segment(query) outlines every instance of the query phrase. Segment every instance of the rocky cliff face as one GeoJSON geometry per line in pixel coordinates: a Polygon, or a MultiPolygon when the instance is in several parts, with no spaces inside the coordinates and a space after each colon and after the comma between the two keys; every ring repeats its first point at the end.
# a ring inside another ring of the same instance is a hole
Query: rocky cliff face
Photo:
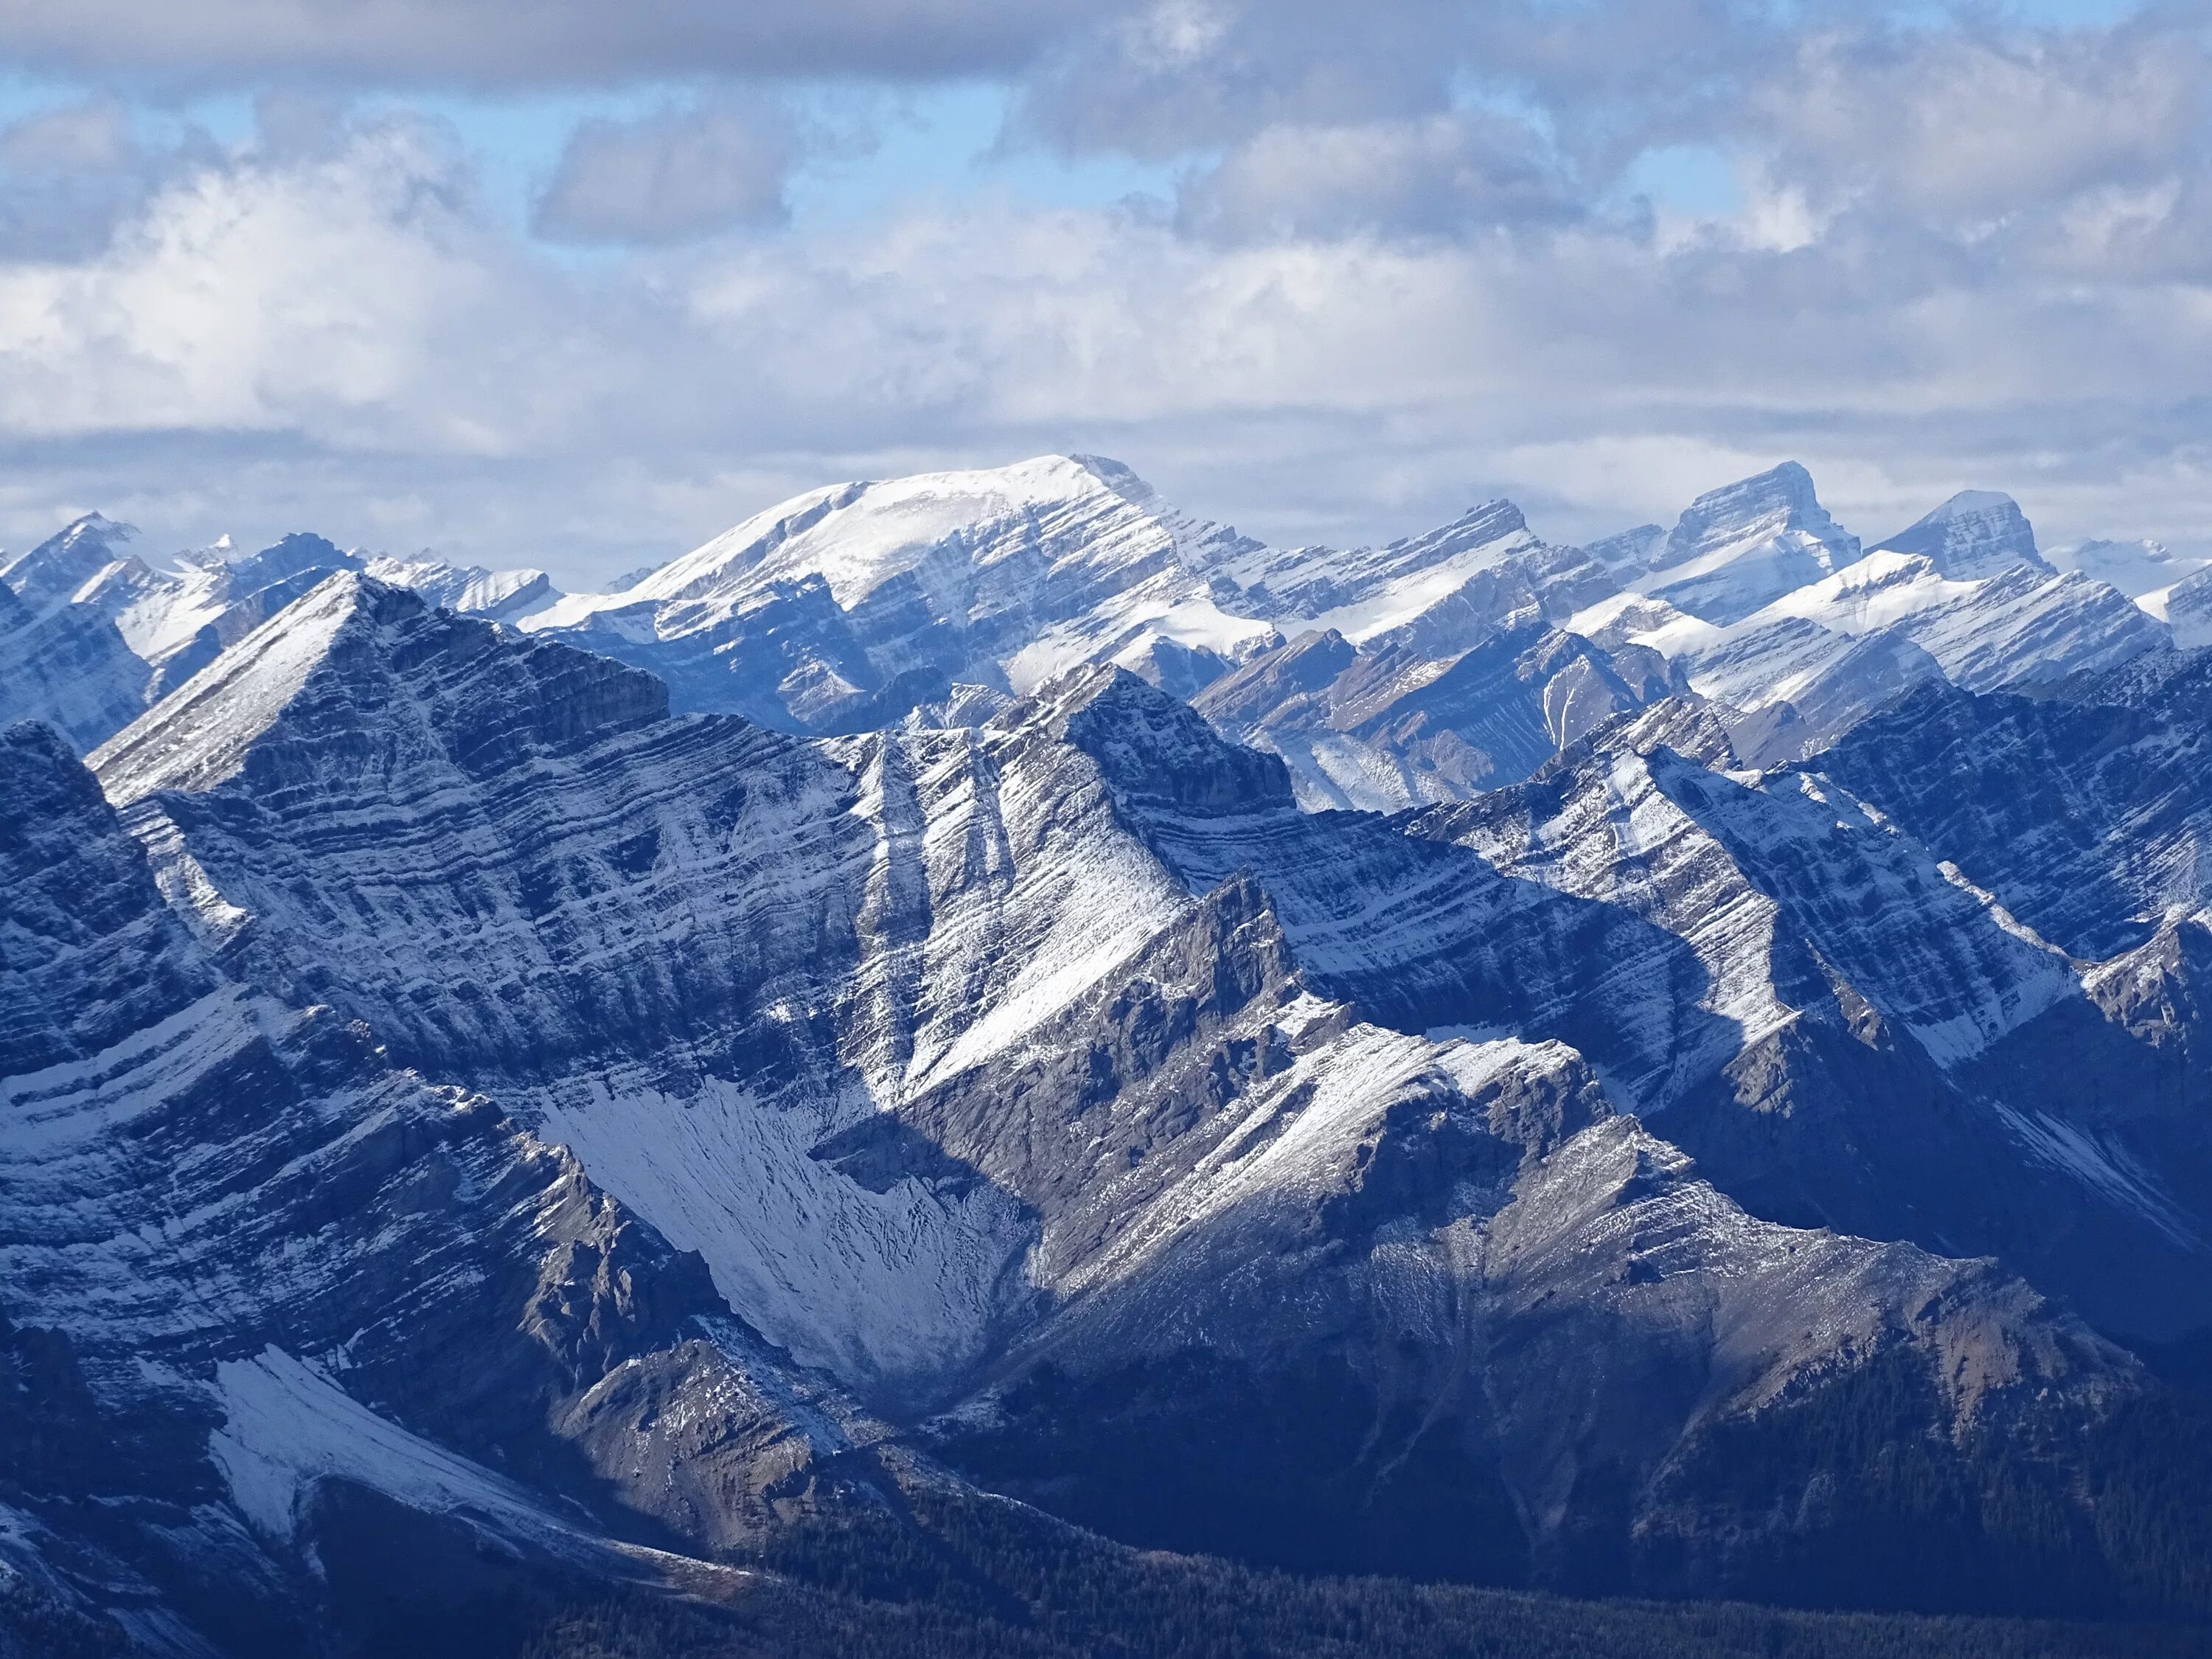
{"type": "Polygon", "coordinates": [[[0,1363],[15,1379],[0,1489],[7,1565],[64,1598],[107,1611],[155,1651],[289,1651],[318,1640],[326,1553],[359,1549],[341,1522],[363,1492],[395,1505],[376,1534],[393,1550],[408,1531],[456,1526],[462,1550],[647,1583],[660,1571],[630,1540],[706,1553],[757,1539],[784,1513],[838,1504],[861,1419],[732,1318],[701,1267],[607,1198],[568,1153],[535,1137],[483,1096],[398,1069],[365,1028],[328,1006],[282,1002],[223,972],[165,902],[141,849],[55,733],[21,724],[0,737],[0,1363]]]}
{"type": "Polygon", "coordinates": [[[2029,684],[2118,664],[2170,642],[2160,593],[2140,606],[2099,579],[2052,569],[2010,497],[1966,491],[1866,557],[1822,506],[1804,469],[1791,463],[1698,497],[1668,532],[1650,526],[1583,550],[1544,543],[1510,502],[1487,501],[1437,530],[1373,548],[1274,550],[1178,513],[1118,462],[1047,456],[1002,469],[838,486],[793,499],[616,591],[501,611],[522,626],[645,668],[669,684],[678,710],[731,713],[793,733],[846,733],[884,728],[967,684],[1023,694],[1077,666],[1115,665],[1208,710],[1226,736],[1282,754],[1307,805],[1384,811],[1459,799],[1519,781],[1596,720],[1686,686],[1729,708],[1738,751],[1759,764],[1805,757],[1923,683],[2029,684]]]}
{"type": "Polygon", "coordinates": [[[2031,525],[2013,498],[1998,492],[1960,491],[1913,525],[1877,544],[1881,548],[1928,558],[1938,575],[1954,580],[1980,580],[2022,567],[2047,573],[2051,568],[2039,551],[2031,525]]]}
{"type": "MultiPolygon", "coordinates": [[[[341,574],[253,632],[93,757],[139,853],[101,831],[137,892],[73,981],[37,958],[61,1010],[24,1020],[19,1079],[108,1042],[164,1058],[132,1098],[196,1101],[173,1141],[270,1222],[266,1252],[177,1349],[197,1493],[288,1571],[276,1501],[313,1472],[449,1511],[453,1458],[495,1472],[502,1504],[586,1506],[595,1561],[627,1525],[697,1556],[732,1555],[791,1513],[940,1464],[1124,1538],[1290,1563],[1615,1589],[1754,1592],[1779,1561],[1834,1555],[1844,1597],[1873,1597],[1880,1538],[1935,1523],[1880,1484],[1874,1448],[1778,1426],[1873,1398],[1904,1402],[1917,1455],[1992,1518],[2001,1466],[2083,1528],[2094,1430],[2154,1389],[2133,1358],[2039,1292],[2071,1259],[1960,1260],[2027,1207],[2131,1249],[2159,1226],[2046,1154],[2103,1128],[2006,1082],[2006,1054],[2063,1011],[2189,1077],[2188,1036],[2141,1038],[2189,993],[2099,986],[1827,781],[1729,776],[1726,729],[1705,705],[1670,698],[1603,726],[1516,791],[1403,818],[1301,811],[1282,759],[1229,744],[1189,708],[1122,671],[1090,670],[979,720],[816,741],[668,708],[658,682],[613,662],[428,608],[410,593],[341,574]],[[244,1020],[285,1078],[262,1118],[135,1031],[181,1030],[219,1053],[244,1020]],[[374,1429],[276,1448],[230,1425],[362,1411],[408,1437],[404,1477],[331,1459],[374,1429]],[[1888,1196],[1912,1146],[1980,1160],[1936,1215],[1932,1177],[1888,1196]],[[1779,1434],[1805,1458],[1734,1459],[1735,1438],[1779,1434]],[[177,963],[147,989],[100,977],[125,961],[177,963]],[[304,1058],[358,1022],[352,1066],[304,1058]]],[[[169,1195],[103,1137],[130,1112],[106,1104],[84,1121],[82,1175],[56,1176],[46,1131],[8,1144],[6,1177],[40,1193],[96,1190],[111,1253],[147,1249],[138,1208],[169,1195]]],[[[70,1324],[106,1257],[25,1255],[0,1307],[14,1325],[159,1346],[162,1309],[70,1324]]],[[[191,1190],[175,1249],[211,1261],[221,1213],[191,1190]]],[[[1993,1558],[2021,1571],[2031,1546],[1991,1518],[1993,1558]]],[[[45,882],[48,909],[100,885],[75,873],[45,882]]],[[[2166,1259],[2194,1267],[2185,1208],[2166,1259]]]]}
{"type": "Polygon", "coordinates": [[[228,545],[179,556],[173,568],[158,570],[131,549],[137,532],[93,513],[21,555],[0,560],[0,634],[15,634],[0,678],[0,722],[39,718],[63,730],[81,754],[117,732],[239,640],[336,572],[368,570],[386,583],[420,590],[434,603],[471,614],[505,617],[558,598],[542,572],[459,569],[433,559],[364,558],[313,534],[293,534],[253,555],[234,556],[228,545]]]}
{"type": "Polygon", "coordinates": [[[2196,851],[2206,807],[2200,753],[2204,715],[2212,706],[2212,657],[2198,653],[2162,654],[2057,688],[2046,696],[1976,696],[1931,686],[1845,741],[1819,766],[1948,859],[2054,946],[2082,958],[2104,959],[2144,943],[2165,922],[2190,915],[2205,902],[2196,851]]]}
{"type": "Polygon", "coordinates": [[[1680,610],[1717,626],[1735,623],[1784,594],[1832,574],[1860,557],[1860,542],[1838,526],[1817,499],[1812,477],[1798,463],[1786,463],[1771,471],[1702,495],[1686,508],[1668,538],[1650,557],[1650,568],[1659,580],[1644,590],[1680,610]]]}

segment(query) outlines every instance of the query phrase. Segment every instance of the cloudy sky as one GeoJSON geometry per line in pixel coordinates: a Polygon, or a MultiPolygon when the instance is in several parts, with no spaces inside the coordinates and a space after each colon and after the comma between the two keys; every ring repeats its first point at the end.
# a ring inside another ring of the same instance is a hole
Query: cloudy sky
{"type": "Polygon", "coordinates": [[[822,483],[1073,449],[1119,456],[1188,507],[1281,541],[1400,535],[1503,493],[1558,540],[1668,517],[1694,492],[1792,456],[1811,465],[1832,507],[1863,535],[1885,534],[1961,486],[2011,489],[2052,545],[2100,533],[2212,550],[2212,0],[2032,0],[1881,8],[1871,0],[0,0],[0,544],[20,546],[90,507],[139,523],[156,550],[314,527],[349,544],[548,567],[573,585],[666,557],[787,493],[822,483]]]}

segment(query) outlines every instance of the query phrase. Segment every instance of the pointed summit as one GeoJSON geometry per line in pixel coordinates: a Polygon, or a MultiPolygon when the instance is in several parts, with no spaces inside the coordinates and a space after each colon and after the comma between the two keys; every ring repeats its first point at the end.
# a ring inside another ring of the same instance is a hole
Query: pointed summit
{"type": "Polygon", "coordinates": [[[2012,497],[1996,492],[1966,490],[1954,495],[1909,527],[1878,544],[1883,549],[1928,557],[1939,574],[1955,580],[1977,580],[2021,566],[2048,573],[2051,568],[2038,550],[2031,524],[2012,497]]]}
{"type": "Polygon", "coordinates": [[[1056,737],[1091,755],[1118,798],[1190,818],[1296,810],[1289,773],[1279,757],[1239,746],[1224,738],[1191,706],[1117,666],[1083,668],[1048,687],[1006,720],[1038,720],[1056,737]]]}
{"type": "Polygon", "coordinates": [[[343,630],[362,609],[366,585],[350,571],[333,575],[221,653],[168,696],[93,752],[87,759],[117,806],[165,787],[203,790],[237,773],[252,744],[271,726],[329,654],[343,630]]]}
{"type": "Polygon", "coordinates": [[[82,516],[27,552],[0,562],[0,577],[33,611],[43,614],[70,602],[76,593],[113,562],[128,556],[125,547],[137,533],[132,526],[112,520],[95,512],[82,516]]]}
{"type": "Polygon", "coordinates": [[[1463,553],[1509,543],[1517,546],[1533,541],[1525,515],[1514,501],[1500,498],[1480,502],[1441,528],[1391,543],[1385,551],[1398,556],[1402,563],[1431,562],[1463,553]]]}
{"type": "Polygon", "coordinates": [[[629,730],[666,714],[666,689],[647,674],[550,641],[525,639],[491,624],[432,608],[413,592],[342,570],[252,629],[88,758],[118,806],[161,789],[205,791],[245,770],[268,750],[272,786],[308,787],[313,777],[397,770],[425,755],[440,752],[479,769],[629,730]]]}
{"type": "Polygon", "coordinates": [[[1860,542],[1837,525],[1817,498],[1812,477],[1795,461],[1704,494],[1693,501],[1650,561],[1662,584],[1646,590],[1692,615],[1723,626],[1738,621],[1789,592],[1832,574],[1861,556],[1860,542]]]}

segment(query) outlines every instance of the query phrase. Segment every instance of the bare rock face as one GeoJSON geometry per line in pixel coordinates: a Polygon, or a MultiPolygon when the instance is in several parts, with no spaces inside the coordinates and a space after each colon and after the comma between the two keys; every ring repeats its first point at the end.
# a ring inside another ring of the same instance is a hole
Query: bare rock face
{"type": "Polygon", "coordinates": [[[157,568],[132,548],[137,531],[92,513],[21,556],[0,559],[0,635],[9,641],[0,657],[0,725],[35,718],[58,726],[81,754],[98,745],[292,602],[337,572],[368,572],[381,581],[421,592],[434,604],[483,617],[508,618],[559,599],[543,572],[458,568],[432,557],[402,561],[345,551],[321,536],[296,532],[256,553],[237,556],[228,545],[177,556],[169,568],[157,568]]]}
{"type": "Polygon", "coordinates": [[[483,1097],[397,1069],[364,1028],[327,1006],[289,1006],[223,973],[164,902],[143,853],[54,732],[20,725],[0,737],[0,921],[10,1016],[0,1049],[0,1366],[15,1377],[0,1497],[12,1516],[6,1550],[65,1597],[117,1613],[155,1646],[274,1650],[311,1639],[325,1500],[343,1489],[381,1493],[404,1518],[458,1515],[486,1547],[621,1578],[654,1576],[628,1538],[712,1551],[757,1539],[793,1509],[839,1504],[854,1413],[733,1318],[696,1257],[678,1253],[593,1185],[571,1155],[534,1137],[483,1097]],[[679,1455],[686,1479],[653,1483],[641,1471],[679,1455]]]}
{"type": "Polygon", "coordinates": [[[2047,573],[2051,568],[2038,550],[2031,525],[2012,497],[1999,493],[1969,490],[1957,494],[1906,529],[1877,544],[1880,548],[1926,556],[1941,576],[1959,580],[1978,580],[2021,567],[2047,573]]]}
{"type": "MultiPolygon", "coordinates": [[[[185,1334],[159,1291],[69,1324],[117,1270],[97,1251],[14,1257],[0,1315],[106,1354],[175,1343],[175,1453],[275,1583],[321,1511],[284,1495],[340,1481],[423,1513],[485,1512],[501,1536],[614,1573],[628,1539],[709,1559],[914,1480],[981,1482],[1124,1539],[1291,1564],[1613,1590],[1742,1594],[1816,1556],[1837,1563],[1823,1595],[1879,1600],[1882,1540],[1941,1528],[1880,1476],[1881,1449],[1818,1426],[1868,1398],[1897,1402],[1933,1480],[1990,1522],[1976,1585],[2033,1568],[2033,1540],[1999,1524],[2004,1468],[2083,1526],[2102,1425],[2156,1392],[2138,1364],[2041,1289],[2087,1297],[2157,1225],[2047,1152],[2106,1129],[2006,1070],[2045,1030],[2153,1051],[2085,987],[2079,969],[1824,777],[1741,774],[1712,708],[1673,696],[1598,725],[1515,789],[1400,818],[1299,810],[1291,770],[1128,672],[1094,668],[965,722],[808,740],[726,717],[671,714],[659,682],[607,659],[431,609],[412,594],[344,572],[253,631],[94,757],[118,821],[52,746],[27,824],[96,817],[129,900],[97,931],[63,902],[100,884],[71,872],[17,883],[23,925],[75,943],[34,969],[69,994],[9,1037],[37,1068],[107,1042],[185,1077],[179,1053],[252,1054],[255,1085],[140,1090],[175,1116],[163,1152],[267,1221],[241,1231],[196,1188],[161,1249],[243,1264],[185,1334]],[[2025,1212],[2064,1219],[2040,1255],[2011,1224],[2025,1212]],[[322,1423],[305,1451],[256,1425],[322,1423]],[[373,1468],[334,1445],[391,1447],[373,1468]]],[[[48,1134],[2,1143],[5,1178],[48,1194],[92,1191],[113,1251],[147,1250],[141,1207],[171,1191],[108,1139],[106,1106],[64,1182],[48,1134]]],[[[2143,1301],[2187,1323],[2186,1295],[2156,1287],[2143,1301]]],[[[2185,1214],[2166,1260],[2195,1265],[2185,1214]]]]}
{"type": "Polygon", "coordinates": [[[2206,806],[2203,720],[2212,708],[2212,655],[2197,652],[2165,653],[2060,687],[2045,696],[1975,696],[1930,688],[1824,757],[1819,765],[1991,892],[2021,921],[2057,946],[2085,959],[2103,959],[2147,941],[2167,919],[2191,914],[2206,901],[2195,852],[2206,806]]]}
{"type": "Polygon", "coordinates": [[[1783,594],[1822,579],[1858,559],[1861,544],[1838,526],[1818,501],[1811,477],[1801,465],[1789,461],[1768,471],[1700,495],[1684,513],[1664,544],[1650,557],[1650,568],[1664,577],[1653,595],[1710,623],[1725,625],[1742,619],[1783,594]]]}

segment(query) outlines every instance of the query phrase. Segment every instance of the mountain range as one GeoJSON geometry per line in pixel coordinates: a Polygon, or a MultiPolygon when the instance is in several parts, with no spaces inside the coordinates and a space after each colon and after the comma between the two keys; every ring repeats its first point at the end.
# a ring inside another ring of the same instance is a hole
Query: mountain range
{"type": "Polygon", "coordinates": [[[1,565],[0,1073],[0,1632],[58,1632],[88,1652],[410,1651],[576,1587],[739,1620],[726,1651],[894,1651],[891,1606],[978,1620],[943,1652],[1045,1629],[1042,1562],[1100,1595],[1176,1551],[1275,1573],[1803,1607],[2191,1623],[2212,1611],[2212,1410],[2200,1392],[2212,1315],[2212,872],[2200,877],[2212,653],[2190,648],[2193,575],[2128,594],[2084,555],[2058,569],[2008,498],[1969,491],[1867,551],[1791,464],[1697,499],[1673,527],[1555,547],[1503,501],[1386,548],[1278,550],[1177,514],[1117,463],[1056,458],[802,495],[611,594],[557,594],[544,576],[380,559],[307,536],[155,569],[99,519],[1,565]]]}

